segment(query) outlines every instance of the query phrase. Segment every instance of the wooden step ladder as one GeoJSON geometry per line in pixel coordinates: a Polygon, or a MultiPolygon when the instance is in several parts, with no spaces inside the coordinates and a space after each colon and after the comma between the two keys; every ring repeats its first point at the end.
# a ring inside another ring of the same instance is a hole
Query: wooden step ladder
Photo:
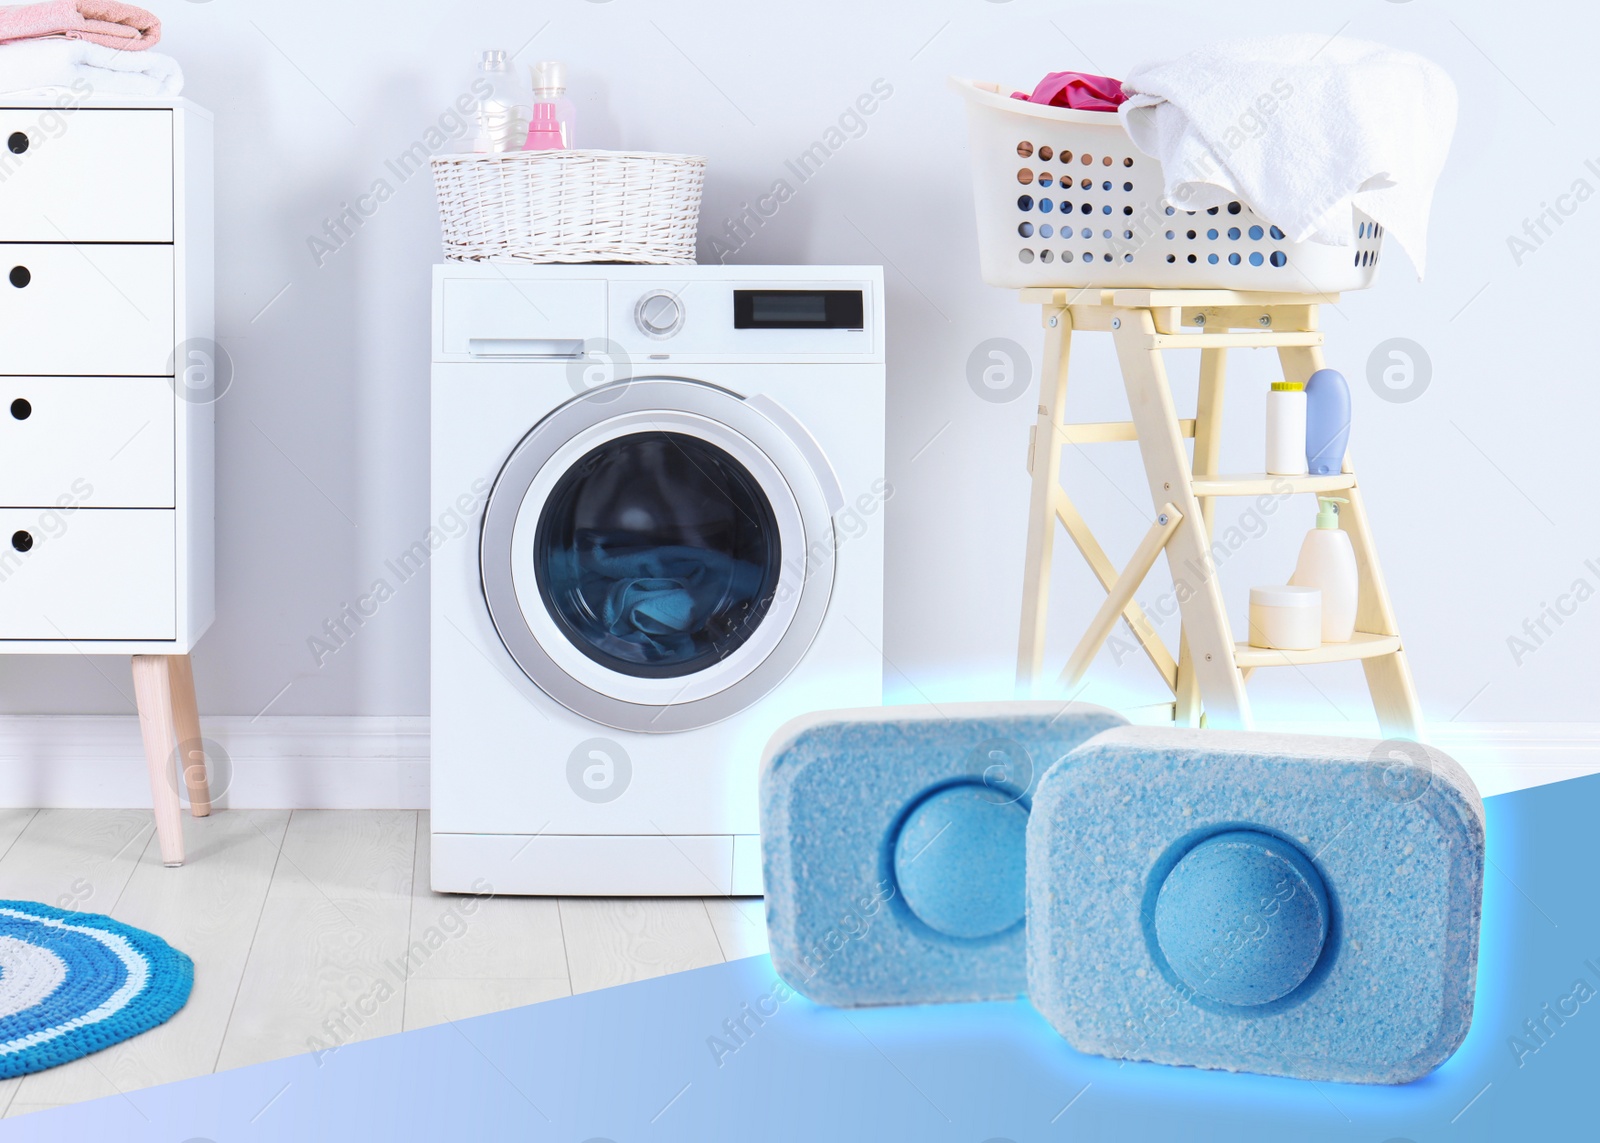
{"type": "Polygon", "coordinates": [[[1028,453],[1032,484],[1017,674],[1019,692],[1032,695],[1042,674],[1055,523],[1060,522],[1108,594],[1059,679],[1074,690],[1121,617],[1173,693],[1175,723],[1249,730],[1252,722],[1245,682],[1256,668],[1360,659],[1384,736],[1417,739],[1422,731],[1418,701],[1376,554],[1361,489],[1347,457],[1340,475],[1225,475],[1217,472],[1228,349],[1275,347],[1286,379],[1303,382],[1324,365],[1317,308],[1338,296],[1200,290],[1027,288],[1019,292],[1024,303],[1041,305],[1045,339],[1038,412],[1028,453]],[[1212,553],[1213,502],[1216,497],[1332,492],[1346,499],[1338,518],[1355,551],[1359,580],[1357,632],[1351,641],[1303,651],[1264,650],[1233,639],[1212,553]],[[1063,446],[1137,440],[1157,517],[1127,565],[1118,572],[1059,481],[1063,446]],[[1069,353],[1073,331],[1108,331],[1113,337],[1133,419],[1125,422],[1069,423],[1065,418],[1069,353]],[[1133,596],[1163,550],[1172,570],[1182,618],[1176,662],[1133,596]],[[1193,419],[1178,418],[1162,355],[1167,348],[1201,350],[1197,409],[1193,419]],[[1192,464],[1184,440],[1194,440],[1192,464]]]}

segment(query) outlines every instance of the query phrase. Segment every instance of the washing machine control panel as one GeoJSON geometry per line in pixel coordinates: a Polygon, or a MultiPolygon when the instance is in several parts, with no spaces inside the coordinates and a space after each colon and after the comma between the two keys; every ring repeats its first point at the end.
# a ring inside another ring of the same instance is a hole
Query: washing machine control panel
{"type": "Polygon", "coordinates": [[[880,360],[883,354],[881,278],[843,272],[856,267],[808,268],[805,275],[790,267],[759,277],[760,267],[738,267],[750,275],[735,277],[722,267],[511,266],[453,263],[436,269],[435,360],[462,362],[484,360],[562,363],[604,352],[636,362],[726,361],[788,363],[880,360]]]}
{"type": "Polygon", "coordinates": [[[685,304],[678,294],[668,290],[653,290],[643,295],[636,304],[634,311],[634,320],[640,331],[652,339],[668,339],[682,328],[685,318],[685,304]]]}
{"type": "Polygon", "coordinates": [[[784,359],[795,355],[872,353],[878,333],[873,327],[875,282],[821,278],[813,281],[663,277],[609,283],[609,334],[623,350],[643,360],[734,359],[784,359]]]}

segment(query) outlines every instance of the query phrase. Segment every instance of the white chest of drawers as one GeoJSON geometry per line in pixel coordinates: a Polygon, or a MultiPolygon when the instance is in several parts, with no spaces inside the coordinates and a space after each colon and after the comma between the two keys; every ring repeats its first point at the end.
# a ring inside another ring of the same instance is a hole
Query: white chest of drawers
{"type": "Polygon", "coordinates": [[[33,101],[0,96],[0,654],[130,654],[164,862],[182,862],[178,775],[181,771],[195,814],[210,810],[187,654],[213,619],[213,403],[225,388],[213,339],[212,119],[209,113],[185,100],[150,101],[117,97],[33,101]]]}

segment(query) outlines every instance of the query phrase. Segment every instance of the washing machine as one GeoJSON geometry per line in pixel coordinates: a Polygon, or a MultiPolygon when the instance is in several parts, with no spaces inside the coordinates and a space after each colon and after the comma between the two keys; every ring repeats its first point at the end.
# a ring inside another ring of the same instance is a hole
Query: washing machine
{"type": "Polygon", "coordinates": [[[434,267],[431,415],[431,886],[442,892],[633,896],[760,894],[757,773],[763,746],[777,726],[804,712],[881,703],[884,524],[893,489],[885,475],[884,305],[880,267],[561,266],[455,263],[434,267]]]}

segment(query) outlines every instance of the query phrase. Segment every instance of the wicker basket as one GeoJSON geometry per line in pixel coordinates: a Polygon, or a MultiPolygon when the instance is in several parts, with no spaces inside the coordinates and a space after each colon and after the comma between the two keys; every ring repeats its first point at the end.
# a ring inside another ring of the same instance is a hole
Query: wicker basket
{"type": "Polygon", "coordinates": [[[446,259],[462,261],[517,261],[537,263],[615,262],[657,264],[693,264],[705,162],[700,156],[591,150],[438,155],[432,159],[446,259]]]}

